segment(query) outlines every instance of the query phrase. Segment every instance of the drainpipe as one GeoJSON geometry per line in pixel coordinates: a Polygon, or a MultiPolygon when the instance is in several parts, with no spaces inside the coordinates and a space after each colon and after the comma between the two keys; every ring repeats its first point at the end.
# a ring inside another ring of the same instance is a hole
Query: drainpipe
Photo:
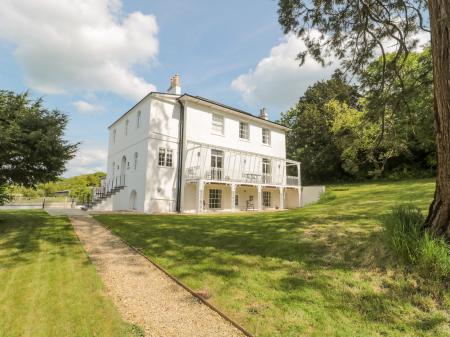
{"type": "Polygon", "coordinates": [[[184,117],[185,107],[182,101],[178,100],[181,106],[180,111],[179,127],[179,131],[178,138],[179,136],[178,147],[178,162],[177,183],[176,206],[176,212],[180,213],[181,211],[182,180],[183,174],[183,166],[184,136],[184,117]]]}

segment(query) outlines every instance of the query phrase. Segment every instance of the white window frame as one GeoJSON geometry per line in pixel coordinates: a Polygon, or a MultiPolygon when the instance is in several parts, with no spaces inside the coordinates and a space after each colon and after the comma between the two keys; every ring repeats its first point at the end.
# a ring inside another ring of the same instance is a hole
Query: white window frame
{"type": "Polygon", "coordinates": [[[209,194],[208,205],[209,209],[221,209],[222,207],[222,190],[220,189],[211,189],[209,190],[209,194]]]}
{"type": "Polygon", "coordinates": [[[271,204],[272,199],[271,196],[271,192],[269,191],[262,191],[262,203],[263,207],[271,207],[272,202],[271,204]]]}
{"type": "Polygon", "coordinates": [[[271,133],[270,129],[266,128],[262,128],[262,143],[266,145],[271,145],[271,133]]]}
{"type": "Polygon", "coordinates": [[[158,154],[158,166],[162,167],[165,166],[166,150],[165,148],[161,148],[160,146],[158,154]]]}
{"type": "Polygon", "coordinates": [[[211,129],[212,134],[219,135],[224,135],[224,116],[221,116],[223,115],[213,113],[212,116],[212,120],[211,129]]]}
{"type": "Polygon", "coordinates": [[[134,167],[135,171],[137,169],[138,161],[138,152],[135,152],[134,155],[134,167]]]}
{"type": "Polygon", "coordinates": [[[172,149],[160,147],[158,153],[158,166],[161,167],[173,167],[173,151],[172,149]]]}
{"type": "Polygon", "coordinates": [[[249,123],[241,121],[239,123],[239,138],[245,140],[249,140],[250,138],[250,130],[249,123]]]}
{"type": "Polygon", "coordinates": [[[166,167],[173,167],[173,150],[171,149],[166,149],[166,167]]]}
{"type": "Polygon", "coordinates": [[[138,129],[140,127],[141,123],[141,111],[140,109],[137,113],[136,122],[136,129],[138,129]]]}

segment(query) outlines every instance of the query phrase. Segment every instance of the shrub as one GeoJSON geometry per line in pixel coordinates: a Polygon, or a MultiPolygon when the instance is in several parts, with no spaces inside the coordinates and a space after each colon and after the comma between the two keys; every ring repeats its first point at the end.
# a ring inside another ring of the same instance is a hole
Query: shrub
{"type": "Polygon", "coordinates": [[[384,220],[384,230],[386,242],[391,250],[402,262],[411,267],[424,276],[438,280],[450,279],[450,249],[447,243],[441,238],[436,237],[432,234],[422,229],[424,218],[420,209],[411,205],[404,205],[394,208],[389,216],[384,220]]]}

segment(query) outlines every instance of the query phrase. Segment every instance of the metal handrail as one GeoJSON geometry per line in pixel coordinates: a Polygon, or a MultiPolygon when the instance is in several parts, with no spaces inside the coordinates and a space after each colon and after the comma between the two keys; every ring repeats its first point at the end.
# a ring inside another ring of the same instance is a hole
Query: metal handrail
{"type": "Polygon", "coordinates": [[[102,180],[100,187],[94,187],[92,190],[92,194],[90,198],[84,202],[88,207],[98,200],[102,199],[107,197],[119,189],[125,187],[126,177],[125,175],[115,176],[108,179],[102,180]]]}

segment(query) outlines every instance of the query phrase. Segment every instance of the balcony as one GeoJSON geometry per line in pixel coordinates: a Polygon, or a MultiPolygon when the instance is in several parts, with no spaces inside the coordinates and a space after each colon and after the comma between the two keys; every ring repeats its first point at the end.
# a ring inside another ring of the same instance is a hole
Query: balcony
{"type": "Polygon", "coordinates": [[[300,186],[300,163],[295,161],[262,155],[254,153],[196,143],[188,143],[188,147],[185,158],[185,173],[186,181],[189,182],[201,180],[215,182],[225,182],[257,185],[255,184],[283,186],[300,186]]]}

